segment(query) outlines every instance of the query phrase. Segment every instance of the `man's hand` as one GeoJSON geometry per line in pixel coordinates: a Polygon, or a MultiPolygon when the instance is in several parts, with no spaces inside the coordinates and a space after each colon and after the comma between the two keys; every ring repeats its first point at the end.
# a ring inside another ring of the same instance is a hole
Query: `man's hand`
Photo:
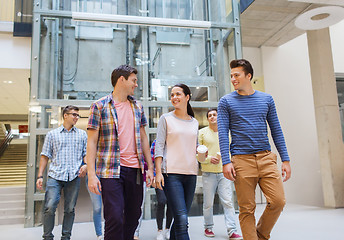
{"type": "Polygon", "coordinates": [[[36,185],[37,189],[42,190],[43,182],[43,178],[38,178],[36,182],[36,185]]]}
{"type": "Polygon", "coordinates": [[[154,174],[152,169],[148,169],[146,173],[146,183],[147,187],[149,187],[153,184],[154,178],[154,174]]]}
{"type": "Polygon", "coordinates": [[[87,170],[87,165],[86,164],[82,166],[81,166],[79,170],[78,177],[82,177],[86,176],[87,170]]]}
{"type": "Polygon", "coordinates": [[[213,164],[218,164],[220,161],[221,160],[216,157],[211,157],[210,163],[213,164]]]}
{"type": "Polygon", "coordinates": [[[101,184],[97,176],[96,175],[90,176],[89,174],[88,181],[88,187],[91,192],[97,194],[97,195],[101,195],[101,184]]]}
{"type": "Polygon", "coordinates": [[[226,178],[232,181],[235,181],[236,173],[234,167],[232,163],[228,163],[228,164],[223,165],[223,173],[226,178]]]}
{"type": "Polygon", "coordinates": [[[164,178],[162,174],[161,173],[157,173],[155,179],[156,188],[161,189],[159,190],[163,190],[163,188],[162,188],[164,185],[164,178]]]}
{"type": "Polygon", "coordinates": [[[282,163],[282,174],[283,182],[286,182],[291,176],[291,170],[290,163],[289,161],[285,161],[283,162],[282,163]]]}

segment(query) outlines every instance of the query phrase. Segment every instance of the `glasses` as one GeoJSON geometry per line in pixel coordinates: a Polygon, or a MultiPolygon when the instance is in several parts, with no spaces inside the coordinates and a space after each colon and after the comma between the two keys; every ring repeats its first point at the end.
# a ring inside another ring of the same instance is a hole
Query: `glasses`
{"type": "Polygon", "coordinates": [[[79,114],[75,113],[67,113],[65,114],[70,114],[74,116],[72,117],[75,117],[80,118],[81,116],[79,114]]]}

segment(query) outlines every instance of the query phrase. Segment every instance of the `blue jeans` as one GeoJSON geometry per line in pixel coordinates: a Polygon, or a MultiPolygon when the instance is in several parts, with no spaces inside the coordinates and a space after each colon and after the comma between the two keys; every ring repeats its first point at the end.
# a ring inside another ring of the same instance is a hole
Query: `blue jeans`
{"type": "Polygon", "coordinates": [[[101,195],[98,195],[91,192],[88,187],[88,176],[86,176],[86,187],[89,193],[91,201],[92,201],[93,213],[93,220],[95,231],[97,236],[99,236],[103,235],[102,232],[102,217],[101,213],[102,209],[102,200],[101,195]]]}
{"type": "Polygon", "coordinates": [[[54,238],[54,236],[52,233],[54,227],[55,221],[55,214],[57,206],[60,200],[62,188],[64,192],[64,213],[62,229],[62,233],[61,240],[70,239],[71,237],[71,233],[75,215],[75,207],[80,187],[80,178],[78,177],[71,181],[61,181],[48,177],[46,186],[45,201],[44,209],[43,228],[43,239],[50,240],[54,238]]]}
{"type": "Polygon", "coordinates": [[[229,236],[238,229],[236,229],[235,210],[233,205],[232,196],[232,189],[230,180],[226,179],[222,173],[218,173],[202,172],[203,192],[203,198],[204,200],[203,205],[204,225],[205,229],[212,229],[214,225],[213,220],[213,209],[214,197],[217,190],[220,200],[223,207],[224,213],[225,223],[227,230],[229,236]]]}
{"type": "Polygon", "coordinates": [[[135,231],[134,236],[135,237],[139,237],[139,234],[142,221],[143,217],[143,213],[145,200],[146,192],[147,187],[145,182],[143,182],[143,198],[141,208],[141,215],[138,222],[138,225],[135,231]]]}
{"type": "Polygon", "coordinates": [[[171,231],[170,240],[189,240],[188,227],[188,215],[193,199],[195,190],[196,182],[196,175],[170,174],[164,174],[164,179],[165,183],[164,190],[168,203],[171,208],[173,215],[174,220],[172,226],[171,231]]]}

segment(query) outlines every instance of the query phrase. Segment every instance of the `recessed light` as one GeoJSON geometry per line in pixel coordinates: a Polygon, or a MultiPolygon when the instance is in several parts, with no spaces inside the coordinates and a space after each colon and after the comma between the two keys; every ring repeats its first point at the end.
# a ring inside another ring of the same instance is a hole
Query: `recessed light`
{"type": "Polygon", "coordinates": [[[324,7],[319,7],[308,11],[300,15],[296,18],[295,23],[296,27],[297,27],[304,30],[316,30],[328,27],[339,22],[339,21],[343,20],[344,16],[344,8],[337,6],[326,6],[324,7]]]}

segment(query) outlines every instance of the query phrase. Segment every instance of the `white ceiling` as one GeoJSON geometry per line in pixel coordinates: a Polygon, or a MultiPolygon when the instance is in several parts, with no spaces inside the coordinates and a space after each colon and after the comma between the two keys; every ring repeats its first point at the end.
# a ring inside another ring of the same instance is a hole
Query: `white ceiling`
{"type": "Polygon", "coordinates": [[[344,6],[344,0],[255,0],[244,12],[241,16],[242,40],[242,44],[244,47],[279,46],[287,42],[304,33],[305,31],[297,28],[294,23],[296,18],[303,13],[312,9],[325,6],[344,6]]]}
{"type": "Polygon", "coordinates": [[[29,94],[29,83],[28,79],[30,75],[30,69],[18,69],[0,68],[0,114],[28,114],[29,94]]]}

